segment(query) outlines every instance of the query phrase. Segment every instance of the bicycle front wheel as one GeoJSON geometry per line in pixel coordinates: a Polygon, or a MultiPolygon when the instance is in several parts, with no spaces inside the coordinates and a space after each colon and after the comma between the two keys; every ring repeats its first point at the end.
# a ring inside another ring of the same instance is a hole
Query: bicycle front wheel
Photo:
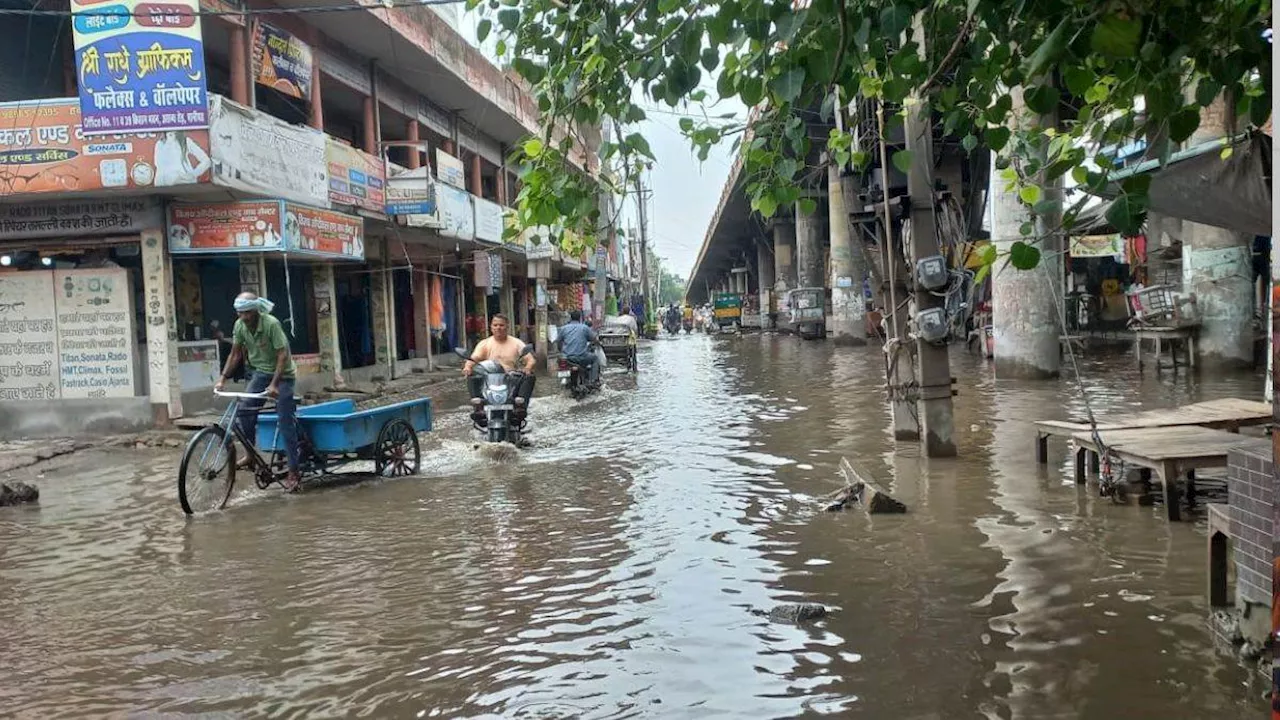
{"type": "Polygon", "coordinates": [[[196,433],[186,447],[179,469],[178,487],[180,503],[184,512],[190,514],[222,509],[226,504],[234,487],[236,459],[235,444],[228,437],[225,428],[212,424],[196,433]]]}

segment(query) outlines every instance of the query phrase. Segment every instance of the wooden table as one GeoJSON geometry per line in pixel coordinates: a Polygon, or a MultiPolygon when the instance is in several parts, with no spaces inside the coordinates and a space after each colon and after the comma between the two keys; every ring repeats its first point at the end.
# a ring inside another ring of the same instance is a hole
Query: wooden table
{"type": "MultiPolygon", "coordinates": [[[[1110,418],[1099,418],[1098,430],[1112,430],[1189,426],[1197,426],[1236,432],[1243,427],[1271,424],[1272,418],[1271,404],[1235,398],[1225,398],[1171,408],[1145,411],[1129,415],[1110,418]]],[[[1073,436],[1077,433],[1092,430],[1087,422],[1056,421],[1036,421],[1037,434],[1036,459],[1041,464],[1047,464],[1047,443],[1050,436],[1073,436]]]]}
{"type": "MultiPolygon", "coordinates": [[[[1159,370],[1163,343],[1167,341],[1180,343],[1182,348],[1186,355],[1186,363],[1188,367],[1195,367],[1195,359],[1196,327],[1188,327],[1171,328],[1163,327],[1139,327],[1134,329],[1135,341],[1135,355],[1140,372],[1143,366],[1143,356],[1142,352],[1144,341],[1153,341],[1156,359],[1156,369],[1159,370]]],[[[1176,347],[1171,350],[1171,357],[1175,371],[1177,367],[1178,354],[1176,347]]]]}
{"type": "Polygon", "coordinates": [[[1086,431],[1073,434],[1072,438],[1080,449],[1076,458],[1076,475],[1078,483],[1084,480],[1084,452],[1099,454],[1103,452],[1129,465],[1149,469],[1159,476],[1163,486],[1164,498],[1168,519],[1180,520],[1180,498],[1178,484],[1182,477],[1199,469],[1226,467],[1229,450],[1236,447],[1254,445],[1269,453],[1271,444],[1268,440],[1241,436],[1237,434],[1195,426],[1181,426],[1099,431],[1100,445],[1092,432],[1086,431]]]}

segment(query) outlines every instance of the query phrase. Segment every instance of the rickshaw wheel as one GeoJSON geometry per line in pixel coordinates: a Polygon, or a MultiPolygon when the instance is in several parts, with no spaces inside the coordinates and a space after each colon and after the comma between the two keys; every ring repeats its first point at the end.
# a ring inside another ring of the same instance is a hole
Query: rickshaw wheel
{"type": "Polygon", "coordinates": [[[226,429],[217,425],[211,425],[198,431],[188,443],[181,460],[178,476],[179,499],[183,510],[188,515],[196,513],[222,509],[226,504],[234,488],[236,459],[235,443],[227,440],[226,429]]]}
{"type": "Polygon", "coordinates": [[[417,474],[420,467],[420,447],[416,432],[408,422],[402,419],[396,419],[385,424],[380,431],[375,447],[374,457],[376,474],[383,477],[398,477],[417,474]]]}

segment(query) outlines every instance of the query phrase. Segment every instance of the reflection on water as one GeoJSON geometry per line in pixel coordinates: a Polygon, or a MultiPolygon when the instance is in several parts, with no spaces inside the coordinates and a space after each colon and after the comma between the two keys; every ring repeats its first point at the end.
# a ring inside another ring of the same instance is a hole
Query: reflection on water
{"type": "MultiPolygon", "coordinates": [[[[422,478],[360,483],[287,496],[241,488],[229,510],[187,521],[176,504],[173,456],[95,453],[78,456],[45,478],[42,507],[0,513],[0,708],[27,718],[121,713],[546,718],[859,716],[873,718],[1243,718],[1263,711],[1249,674],[1212,653],[1205,617],[1203,528],[1162,521],[1160,509],[1113,505],[1070,481],[1063,451],[1048,470],[1035,466],[1030,420],[1083,412],[1074,383],[998,383],[972,359],[956,358],[959,460],[922,459],[914,446],[895,448],[887,428],[879,349],[843,350],[788,338],[691,336],[659,341],[643,351],[639,378],[611,377],[607,391],[580,404],[542,392],[531,412],[535,446],[512,457],[476,444],[454,398],[439,403],[439,430],[426,439],[422,478]],[[912,507],[905,517],[821,513],[814,497],[838,488],[840,457],[853,458],[912,507]],[[836,612],[807,628],[775,623],[755,612],[796,600],[826,603],[836,612]]],[[[1090,399],[1099,413],[1261,392],[1258,377],[1186,379],[1129,373],[1126,355],[1087,359],[1090,399]]]]}

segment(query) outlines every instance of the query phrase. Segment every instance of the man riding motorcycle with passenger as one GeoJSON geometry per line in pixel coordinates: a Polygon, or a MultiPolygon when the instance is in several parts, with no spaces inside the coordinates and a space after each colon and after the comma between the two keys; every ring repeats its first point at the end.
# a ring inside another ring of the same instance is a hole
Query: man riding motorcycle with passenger
{"type": "Polygon", "coordinates": [[[591,347],[599,342],[594,330],[582,322],[582,312],[573,309],[570,313],[570,321],[558,329],[557,341],[561,353],[567,360],[588,370],[588,376],[591,383],[599,382],[599,369],[597,365],[597,358],[591,347]]]}

